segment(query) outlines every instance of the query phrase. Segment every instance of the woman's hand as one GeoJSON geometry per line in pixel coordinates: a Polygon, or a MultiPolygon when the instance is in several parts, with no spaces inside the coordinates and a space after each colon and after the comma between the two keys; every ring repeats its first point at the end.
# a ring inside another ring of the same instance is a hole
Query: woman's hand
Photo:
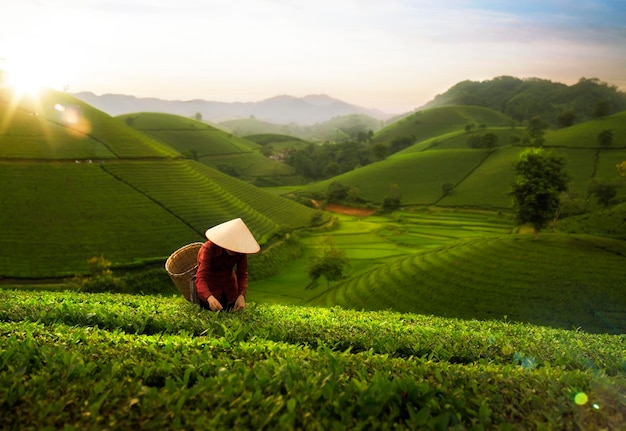
{"type": "Polygon", "coordinates": [[[243,295],[239,295],[235,303],[233,310],[235,311],[239,311],[245,308],[245,298],[243,295]]]}
{"type": "Polygon", "coordinates": [[[208,297],[207,302],[209,306],[210,309],[215,312],[215,311],[219,311],[223,309],[223,308],[220,302],[212,295],[208,297]]]}

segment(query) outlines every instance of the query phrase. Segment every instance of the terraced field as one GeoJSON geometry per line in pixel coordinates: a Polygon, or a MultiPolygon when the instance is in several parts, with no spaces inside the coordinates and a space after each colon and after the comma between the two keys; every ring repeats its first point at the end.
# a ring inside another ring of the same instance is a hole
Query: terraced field
{"type": "Polygon", "coordinates": [[[0,224],[2,228],[0,239],[0,272],[3,276],[31,278],[72,275],[87,268],[87,259],[101,255],[115,263],[168,255],[182,243],[198,239],[198,234],[173,214],[156,206],[152,200],[104,172],[98,164],[14,162],[0,164],[0,182],[2,186],[0,197],[0,224]]]}
{"type": "Polygon", "coordinates": [[[413,136],[417,142],[436,137],[447,133],[463,131],[468,124],[477,127],[483,125],[490,127],[500,127],[511,126],[512,120],[502,113],[489,109],[476,106],[447,106],[449,107],[435,108],[417,112],[382,129],[375,134],[374,142],[388,145],[395,139],[405,136],[413,136]]]}
{"type": "Polygon", "coordinates": [[[390,157],[385,160],[306,187],[309,191],[326,191],[330,183],[337,181],[350,187],[355,187],[359,189],[359,196],[366,201],[380,202],[389,195],[392,186],[397,185],[404,205],[430,205],[435,203],[443,196],[442,185],[448,182],[455,184],[459,183],[477,167],[488,154],[485,150],[456,149],[458,150],[431,150],[420,153],[400,154],[390,157]]]}
{"type": "Polygon", "coordinates": [[[489,236],[482,238],[456,241],[444,246],[399,259],[339,284],[310,303],[321,305],[337,304],[354,309],[387,309],[470,319],[504,319],[572,329],[579,327],[589,331],[620,333],[626,331],[626,298],[623,294],[626,284],[622,271],[626,246],[623,241],[582,235],[544,234],[540,241],[533,241],[530,235],[489,236]]]}

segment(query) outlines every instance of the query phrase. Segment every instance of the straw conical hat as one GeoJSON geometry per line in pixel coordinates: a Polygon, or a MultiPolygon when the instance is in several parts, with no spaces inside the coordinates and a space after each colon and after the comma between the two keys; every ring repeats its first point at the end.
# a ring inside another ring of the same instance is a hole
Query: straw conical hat
{"type": "Polygon", "coordinates": [[[225,249],[240,253],[250,254],[257,253],[261,248],[250,231],[240,217],[215,226],[207,230],[205,234],[210,241],[225,249]]]}

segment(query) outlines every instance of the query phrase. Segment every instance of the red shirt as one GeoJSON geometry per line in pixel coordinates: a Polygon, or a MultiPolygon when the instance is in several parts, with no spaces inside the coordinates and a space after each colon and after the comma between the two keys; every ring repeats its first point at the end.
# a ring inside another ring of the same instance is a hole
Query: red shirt
{"type": "Polygon", "coordinates": [[[228,303],[234,303],[239,295],[246,295],[247,290],[248,272],[248,262],[246,254],[236,253],[231,256],[226,250],[208,240],[201,248],[198,255],[198,269],[196,275],[196,286],[198,298],[202,301],[206,303],[209,296],[213,295],[219,302],[223,292],[226,296],[228,303]]]}

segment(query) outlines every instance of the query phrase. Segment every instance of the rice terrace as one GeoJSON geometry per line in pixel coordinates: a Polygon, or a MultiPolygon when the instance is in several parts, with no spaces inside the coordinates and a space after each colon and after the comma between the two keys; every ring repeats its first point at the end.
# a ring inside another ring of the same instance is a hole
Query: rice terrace
{"type": "Polygon", "coordinates": [[[547,81],[501,77],[489,81],[460,83],[422,109],[382,123],[358,116],[333,119],[332,126],[300,127],[303,136],[282,134],[260,122],[210,124],[196,115],[138,112],[113,117],[70,94],[50,89],[22,97],[3,84],[0,88],[0,429],[242,429],[625,430],[626,418],[626,94],[598,80],[582,79],[572,87],[547,81]],[[184,245],[203,241],[206,228],[236,217],[242,217],[261,246],[261,252],[250,256],[248,304],[241,312],[209,312],[184,299],[163,266],[170,255],[184,245]],[[549,161],[539,172],[563,165],[566,190],[550,190],[557,203],[549,217],[524,219],[525,211],[541,209],[544,196],[513,204],[515,185],[528,185],[519,178],[523,159],[549,161]],[[310,269],[317,263],[325,269],[315,277],[310,269]],[[321,130],[333,130],[321,140],[313,138],[321,130]],[[576,120],[566,121],[568,111],[576,111],[576,120]]]}

